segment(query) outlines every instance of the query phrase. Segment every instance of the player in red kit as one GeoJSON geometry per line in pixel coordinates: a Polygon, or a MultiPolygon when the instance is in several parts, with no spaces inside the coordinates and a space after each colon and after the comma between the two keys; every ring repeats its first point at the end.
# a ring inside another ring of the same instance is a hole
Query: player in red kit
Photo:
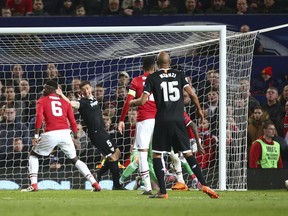
{"type": "Polygon", "coordinates": [[[33,1],[31,0],[6,0],[6,7],[11,9],[12,15],[15,16],[24,16],[32,14],[33,10],[33,1]]]}
{"type": "Polygon", "coordinates": [[[72,108],[70,104],[56,94],[56,89],[58,88],[58,84],[52,80],[48,80],[44,86],[43,95],[37,102],[35,130],[34,138],[32,144],[33,146],[29,158],[29,175],[31,184],[28,188],[20,190],[23,192],[33,192],[38,190],[38,184],[39,156],[47,156],[51,153],[55,146],[58,146],[72,162],[86,179],[91,182],[93,188],[92,191],[100,191],[101,189],[99,185],[93,176],[85,163],[78,159],[73,141],[70,132],[68,121],[69,121],[75,139],[77,136],[77,127],[72,108]],[[45,124],[45,132],[39,136],[39,134],[43,121],[45,124]]]}
{"type": "MultiPolygon", "coordinates": [[[[155,116],[157,111],[155,102],[154,101],[153,95],[150,95],[145,105],[138,107],[137,119],[136,128],[136,135],[134,143],[134,148],[138,149],[139,155],[139,166],[140,174],[145,186],[145,191],[141,194],[145,195],[152,194],[152,190],[149,171],[148,159],[148,155],[149,145],[151,141],[155,122],[155,116]]],[[[143,86],[148,76],[155,71],[155,62],[153,57],[146,57],[143,61],[143,66],[144,74],[133,79],[130,85],[130,88],[124,105],[122,111],[118,127],[119,132],[123,133],[125,126],[124,119],[128,112],[129,108],[129,103],[132,99],[140,97],[143,91],[143,86]]]]}

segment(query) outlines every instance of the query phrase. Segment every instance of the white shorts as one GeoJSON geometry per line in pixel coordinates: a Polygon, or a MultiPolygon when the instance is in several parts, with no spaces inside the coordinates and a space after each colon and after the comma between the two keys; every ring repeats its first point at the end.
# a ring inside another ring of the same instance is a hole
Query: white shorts
{"type": "Polygon", "coordinates": [[[41,134],[41,138],[37,145],[32,148],[33,151],[38,154],[42,156],[48,156],[53,150],[55,146],[59,146],[60,148],[66,156],[70,159],[72,159],[76,157],[76,152],[74,144],[70,133],[72,131],[68,129],[64,129],[66,130],[59,130],[51,131],[44,133],[41,134]]]}
{"type": "Polygon", "coordinates": [[[134,146],[135,147],[138,149],[149,149],[149,146],[151,142],[154,128],[155,123],[155,119],[147,119],[136,123],[136,136],[134,146]]]}

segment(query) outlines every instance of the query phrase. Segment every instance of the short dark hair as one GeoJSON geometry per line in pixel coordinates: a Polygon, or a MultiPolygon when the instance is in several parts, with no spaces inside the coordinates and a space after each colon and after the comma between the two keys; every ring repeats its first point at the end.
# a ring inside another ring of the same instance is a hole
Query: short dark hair
{"type": "Polygon", "coordinates": [[[269,125],[274,125],[275,127],[275,125],[271,120],[267,120],[263,122],[262,127],[263,129],[267,129],[269,125]]]}
{"type": "Polygon", "coordinates": [[[84,86],[86,85],[90,85],[91,87],[91,83],[89,81],[85,80],[83,80],[82,82],[81,80],[80,89],[84,86]]]}
{"type": "Polygon", "coordinates": [[[155,65],[155,57],[153,56],[147,56],[149,57],[145,57],[143,60],[143,67],[144,71],[148,71],[152,69],[155,65]]]}
{"type": "Polygon", "coordinates": [[[58,85],[56,81],[52,80],[48,80],[45,84],[50,87],[56,89],[58,88],[58,85]]]}

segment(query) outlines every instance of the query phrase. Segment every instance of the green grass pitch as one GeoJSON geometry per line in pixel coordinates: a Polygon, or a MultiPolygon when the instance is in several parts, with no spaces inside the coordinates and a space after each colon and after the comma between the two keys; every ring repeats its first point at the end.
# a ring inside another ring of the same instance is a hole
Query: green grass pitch
{"type": "Polygon", "coordinates": [[[178,216],[195,215],[200,216],[204,215],[223,216],[252,216],[256,215],[263,216],[284,216],[288,215],[288,190],[281,190],[249,191],[219,191],[221,199],[211,199],[205,194],[199,191],[168,191],[169,196],[169,200],[157,199],[148,199],[147,196],[140,195],[140,191],[111,191],[105,190],[95,193],[85,190],[68,190],[60,191],[46,190],[30,193],[24,193],[14,189],[13,191],[5,190],[0,191],[0,215],[3,216],[60,216],[87,216],[94,215],[98,216],[102,215],[113,216],[127,216],[131,215],[136,216],[140,215],[151,216],[178,216]]]}

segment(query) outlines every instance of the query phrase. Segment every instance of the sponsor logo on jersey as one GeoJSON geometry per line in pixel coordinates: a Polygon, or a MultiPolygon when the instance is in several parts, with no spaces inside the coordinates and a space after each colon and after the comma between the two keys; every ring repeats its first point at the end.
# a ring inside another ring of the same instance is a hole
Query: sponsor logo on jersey
{"type": "Polygon", "coordinates": [[[97,105],[98,105],[98,101],[93,101],[95,102],[91,102],[90,105],[92,107],[93,107],[97,105]]]}

